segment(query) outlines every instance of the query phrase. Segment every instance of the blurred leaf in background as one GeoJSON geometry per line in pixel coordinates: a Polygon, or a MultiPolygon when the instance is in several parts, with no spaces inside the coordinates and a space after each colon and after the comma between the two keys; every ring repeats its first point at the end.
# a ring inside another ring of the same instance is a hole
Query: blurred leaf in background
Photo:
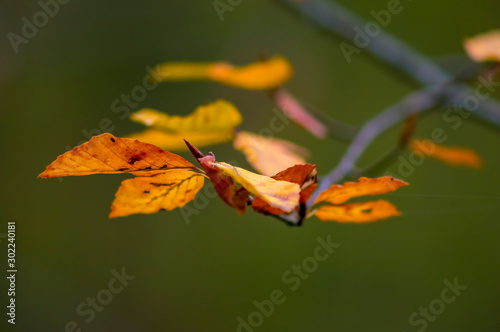
{"type": "MultiPolygon", "coordinates": [[[[56,1],[4,0],[0,5],[0,30],[3,37],[0,55],[0,170],[2,174],[0,221],[0,235],[6,233],[8,220],[16,220],[16,259],[18,266],[16,331],[58,331],[77,326],[84,331],[236,331],[240,317],[247,323],[264,319],[254,331],[416,331],[425,325],[409,321],[423,319],[418,308],[429,308],[434,320],[425,320],[427,331],[498,331],[500,227],[495,207],[500,199],[497,171],[500,159],[493,151],[500,143],[499,132],[468,118],[456,129],[437,112],[420,121],[414,137],[428,137],[434,128],[442,128],[449,137],[445,145],[473,147],[485,160],[482,171],[448,167],[428,158],[411,165],[403,180],[411,183],[406,192],[389,194],[390,201],[401,210],[403,216],[365,225],[309,222],[302,228],[290,228],[258,214],[237,215],[205,187],[185,211],[132,216],[113,221],[107,218],[114,191],[127,175],[83,177],[49,181],[36,180],[38,173],[58,155],[95,135],[108,131],[120,137],[144,128],[127,117],[142,108],[173,110],[180,115],[189,115],[197,106],[222,98],[233,102],[243,115],[242,129],[257,133],[278,121],[272,100],[263,92],[242,90],[207,82],[163,83],[148,89],[146,78],[156,64],[174,61],[252,63],[264,56],[284,55],[294,67],[294,77],[285,85],[298,99],[348,124],[359,125],[416,88],[362,51],[347,64],[337,39],[309,25],[307,20],[292,14],[277,1],[242,1],[221,18],[210,1],[141,2],[137,1],[59,1],[58,12],[44,20],[45,6],[56,1]],[[468,286],[441,312],[437,303],[447,282],[455,283],[468,286]],[[326,240],[342,245],[324,261],[314,258],[319,239],[326,240]],[[8,36],[11,32],[28,40],[19,44],[17,53],[8,36]],[[267,318],[259,308],[268,299],[275,309],[267,318]],[[26,21],[38,23],[37,31],[24,36],[26,21]],[[95,298],[97,309],[87,304],[95,298]]],[[[385,29],[426,54],[435,57],[463,55],[463,38],[498,28],[498,3],[494,1],[448,1],[404,1],[385,29]]],[[[319,140],[292,123],[283,122],[273,136],[299,143],[311,151],[309,162],[330,170],[336,165],[347,147],[341,141],[319,140]]],[[[359,163],[367,166],[393,143],[399,128],[394,128],[376,140],[359,163]]],[[[387,1],[359,1],[342,4],[370,21],[372,12],[387,9],[387,1]]],[[[246,159],[228,143],[212,147],[218,158],[249,169],[246,159]]],[[[6,241],[0,236],[0,260],[7,262],[6,241]]],[[[2,277],[0,298],[6,306],[7,279],[2,277]]],[[[399,161],[388,170],[395,174],[405,167],[399,161]]],[[[14,329],[2,320],[1,331],[14,329]]]]}

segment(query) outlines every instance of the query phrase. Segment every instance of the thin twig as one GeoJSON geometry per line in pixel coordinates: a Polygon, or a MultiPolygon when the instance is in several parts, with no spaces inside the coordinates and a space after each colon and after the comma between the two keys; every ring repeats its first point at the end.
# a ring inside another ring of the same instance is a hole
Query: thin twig
{"type": "Polygon", "coordinates": [[[333,184],[341,180],[345,177],[355,168],[355,164],[365,150],[373,141],[378,135],[403,120],[411,114],[425,111],[434,107],[437,103],[441,96],[440,90],[435,88],[428,88],[411,94],[398,103],[387,109],[370,120],[363,126],[356,137],[350,145],[337,167],[328,174],[322,178],[314,195],[312,196],[310,201],[313,202],[321,192],[327,189],[333,184]]]}
{"type": "MultiPolygon", "coordinates": [[[[356,171],[356,163],[366,149],[376,137],[412,114],[420,113],[440,105],[449,106],[458,104],[463,106],[477,116],[495,125],[500,127],[500,103],[492,98],[479,98],[475,90],[465,84],[456,82],[461,78],[459,74],[455,75],[450,74],[436,63],[410,46],[382,30],[363,47],[367,52],[419,82],[425,86],[422,90],[414,92],[365,123],[359,131],[341,160],[337,167],[321,179],[318,188],[308,202],[310,206],[321,192],[327,189],[333,184],[342,180],[356,171]],[[467,107],[465,102],[474,98],[476,105],[467,107]]],[[[281,0],[281,2],[296,10],[317,25],[335,34],[350,40],[355,40],[357,33],[355,28],[362,29],[366,26],[367,22],[358,16],[352,13],[333,1],[317,0],[281,0]]],[[[379,162],[383,163],[386,159],[392,159],[401,153],[399,146],[379,162]]],[[[500,85],[494,81],[492,86],[500,85]]]]}
{"type": "MultiPolygon", "coordinates": [[[[447,105],[460,102],[470,96],[475,97],[475,91],[464,84],[451,84],[456,78],[451,75],[429,58],[388,33],[382,29],[363,49],[383,62],[400,70],[413,79],[427,86],[436,86],[448,85],[443,92],[447,105]]],[[[334,1],[316,0],[306,0],[300,1],[288,0],[279,1],[296,10],[320,27],[330,32],[343,37],[350,41],[354,40],[357,33],[355,28],[363,29],[368,24],[365,20],[346,9],[334,1]]],[[[478,104],[473,113],[479,117],[500,127],[500,102],[491,98],[487,100],[478,100],[478,104]]]]}

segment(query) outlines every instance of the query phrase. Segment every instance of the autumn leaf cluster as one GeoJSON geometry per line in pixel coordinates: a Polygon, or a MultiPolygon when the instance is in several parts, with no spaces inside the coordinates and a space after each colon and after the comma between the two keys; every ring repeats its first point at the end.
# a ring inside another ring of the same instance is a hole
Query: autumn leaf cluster
{"type": "MultiPolygon", "coordinates": [[[[250,206],[256,212],[277,217],[292,216],[297,224],[313,216],[323,221],[352,222],[363,223],[400,215],[396,207],[387,201],[349,202],[351,198],[389,193],[409,183],[387,176],[372,179],[361,177],[357,181],[331,185],[327,190],[317,193],[318,182],[316,166],[305,162],[309,154],[307,149],[290,142],[275,138],[268,138],[240,129],[243,118],[236,106],[226,100],[221,99],[200,106],[187,116],[170,115],[153,109],[145,108],[131,115],[131,120],[146,126],[145,130],[120,138],[107,134],[100,135],[58,157],[39,177],[45,178],[99,174],[131,173],[134,177],[123,181],[112,204],[110,218],[142,213],[147,214],[183,207],[195,198],[207,178],[225,203],[241,214],[250,206]],[[217,160],[212,152],[205,156],[198,148],[232,141],[235,149],[242,152],[249,163],[259,174],[217,160]],[[180,156],[169,151],[190,151],[201,167],[196,166],[180,156]]],[[[277,106],[294,122],[321,140],[327,137],[330,129],[306,110],[294,97],[280,87],[293,76],[292,66],[283,56],[276,57],[239,67],[223,62],[203,63],[181,62],[169,62],[158,66],[154,76],[157,81],[210,81],[242,89],[270,91],[277,106]]],[[[472,149],[441,146],[427,139],[410,139],[413,130],[404,129],[401,139],[415,154],[440,160],[448,164],[480,168],[483,161],[472,149]]],[[[477,61],[499,60],[500,32],[495,31],[465,40],[464,46],[471,58],[477,61]]]]}

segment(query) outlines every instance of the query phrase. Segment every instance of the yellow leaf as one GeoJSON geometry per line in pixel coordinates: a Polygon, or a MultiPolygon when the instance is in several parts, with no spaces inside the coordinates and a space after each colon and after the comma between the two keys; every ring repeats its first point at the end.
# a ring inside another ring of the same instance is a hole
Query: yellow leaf
{"type": "Polygon", "coordinates": [[[429,140],[416,140],[418,139],[412,141],[410,147],[413,152],[422,156],[433,158],[454,166],[464,166],[475,169],[481,168],[483,162],[480,156],[474,151],[470,149],[459,147],[447,147],[436,144],[429,140]]]}
{"type": "Polygon", "coordinates": [[[230,102],[223,100],[217,100],[215,102],[197,107],[193,113],[187,116],[168,115],[168,114],[149,109],[143,109],[131,115],[131,119],[144,125],[168,132],[176,133],[183,132],[211,132],[221,130],[234,130],[242,121],[242,116],[236,107],[230,102]]]}
{"type": "MultiPolygon", "coordinates": [[[[317,186],[317,175],[316,166],[311,164],[302,164],[293,166],[271,177],[274,179],[281,181],[286,181],[298,184],[301,190],[300,195],[299,203],[304,204],[308,201],[317,186]]],[[[266,202],[258,197],[255,197],[251,207],[258,213],[279,215],[285,213],[285,212],[280,209],[272,207],[266,202]]],[[[303,210],[298,212],[301,218],[305,217],[305,205],[303,210]]]]}
{"type": "Polygon", "coordinates": [[[227,204],[236,209],[240,213],[244,213],[246,204],[249,200],[248,193],[252,193],[257,197],[259,197],[273,207],[281,209],[287,213],[292,211],[299,205],[300,189],[298,184],[285,181],[278,181],[266,176],[261,175],[221,162],[216,162],[214,154],[205,155],[186,140],[186,144],[193,155],[201,165],[214,186],[218,194],[227,204]],[[235,184],[239,184],[242,188],[238,188],[235,184]]]}
{"type": "Polygon", "coordinates": [[[300,189],[298,184],[285,181],[278,181],[266,176],[260,175],[232,165],[222,162],[214,162],[209,164],[230,177],[236,182],[251,193],[267,202],[270,206],[278,208],[286,212],[287,213],[292,211],[299,205],[300,189]]]}
{"type": "Polygon", "coordinates": [[[267,60],[257,62],[240,67],[235,67],[230,64],[225,62],[207,63],[173,62],[165,63],[159,66],[154,75],[157,80],[164,81],[199,80],[211,80],[223,84],[235,87],[252,90],[267,90],[276,88],[290,79],[293,73],[293,70],[289,62],[284,57],[276,56],[267,60]]]}
{"type": "Polygon", "coordinates": [[[234,147],[244,153],[248,161],[256,170],[265,175],[271,176],[285,169],[297,164],[305,164],[304,155],[308,154],[307,150],[290,142],[278,139],[267,138],[241,130],[236,136],[234,143],[234,147]]]}
{"type": "Polygon", "coordinates": [[[141,132],[132,134],[129,136],[157,146],[165,150],[178,151],[186,151],[186,146],[183,139],[185,139],[199,146],[205,146],[227,142],[232,140],[234,136],[234,130],[242,121],[241,115],[237,108],[232,104],[224,100],[219,100],[211,104],[199,106],[193,113],[187,116],[173,116],[150,109],[143,109],[131,115],[131,119],[143,124],[151,128],[141,132]]]}
{"type": "Polygon", "coordinates": [[[350,222],[357,223],[365,223],[400,215],[400,212],[390,203],[383,200],[378,201],[358,203],[339,205],[328,205],[322,206],[315,211],[314,215],[321,220],[324,221],[350,222]]]}
{"type": "Polygon", "coordinates": [[[496,61],[500,61],[500,30],[494,30],[481,34],[477,35],[464,41],[464,47],[470,58],[477,62],[491,60],[496,61]]]}
{"type": "Polygon", "coordinates": [[[355,182],[348,182],[341,185],[334,184],[328,189],[320,194],[315,203],[316,204],[323,202],[328,202],[334,204],[341,204],[352,198],[367,195],[375,195],[387,193],[395,190],[402,186],[409,185],[406,182],[389,176],[380,177],[372,179],[364,177],[362,177],[355,182]]]}
{"type": "Polygon", "coordinates": [[[119,138],[107,133],[98,136],[94,136],[91,140],[58,157],[55,161],[48,166],[44,172],[38,176],[42,178],[47,178],[69,176],[77,176],[95,174],[132,173],[138,175],[145,174],[150,175],[170,169],[195,169],[195,166],[180,156],[164,151],[153,145],[141,142],[135,139],[119,138]]]}
{"type": "Polygon", "coordinates": [[[198,191],[202,188],[204,180],[204,176],[190,170],[182,169],[173,169],[157,175],[146,177],[138,177],[123,181],[121,186],[117,192],[116,197],[111,207],[111,212],[109,217],[117,217],[140,213],[149,214],[164,210],[171,210],[175,208],[184,206],[185,204],[194,199],[198,191]]]}
{"type": "Polygon", "coordinates": [[[164,150],[180,152],[187,150],[184,139],[191,142],[201,147],[224,143],[232,140],[234,136],[232,132],[194,132],[170,134],[156,129],[146,129],[144,131],[132,134],[129,136],[137,139],[157,146],[164,150]]]}
{"type": "Polygon", "coordinates": [[[166,62],[156,67],[154,72],[152,76],[159,82],[164,81],[176,81],[199,80],[204,80],[208,79],[210,70],[210,68],[215,64],[210,62],[201,62],[197,63],[189,62],[166,62]]]}

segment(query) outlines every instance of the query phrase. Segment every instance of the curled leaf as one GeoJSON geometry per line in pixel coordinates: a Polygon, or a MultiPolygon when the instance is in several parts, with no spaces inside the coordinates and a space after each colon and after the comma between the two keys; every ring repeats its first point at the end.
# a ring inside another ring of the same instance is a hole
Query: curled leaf
{"type": "Polygon", "coordinates": [[[383,176],[385,177],[373,178],[360,177],[356,182],[348,182],[341,185],[334,184],[328,189],[320,194],[315,202],[315,204],[326,202],[337,205],[343,203],[352,198],[368,195],[375,195],[388,193],[398,189],[402,186],[408,185],[408,183],[398,179],[388,176],[383,176]]]}
{"type": "Polygon", "coordinates": [[[477,35],[464,41],[464,47],[470,58],[477,62],[490,60],[495,61],[500,61],[500,30],[494,30],[477,35]]]}
{"type": "Polygon", "coordinates": [[[299,205],[300,188],[297,184],[285,181],[278,181],[266,176],[260,175],[232,165],[222,162],[216,162],[213,154],[206,156],[190,143],[185,142],[194,156],[200,163],[211,181],[220,197],[227,203],[241,213],[244,212],[244,206],[238,206],[248,202],[248,193],[251,193],[265,201],[271,206],[287,212],[293,211],[299,205]],[[236,184],[240,185],[243,189],[236,186],[236,184]]]}
{"type": "Polygon", "coordinates": [[[124,180],[116,193],[116,197],[111,207],[111,212],[109,217],[117,217],[140,213],[149,214],[164,210],[171,210],[175,208],[184,206],[185,204],[194,199],[198,191],[202,188],[204,181],[204,176],[191,170],[181,169],[173,169],[157,175],[146,177],[137,177],[132,179],[124,180]]]}
{"type": "Polygon", "coordinates": [[[240,67],[235,67],[227,62],[205,63],[177,62],[170,62],[159,65],[154,75],[159,81],[203,80],[209,80],[235,87],[252,90],[266,90],[275,88],[281,85],[290,79],[293,73],[292,67],[288,61],[284,57],[276,56],[267,60],[257,62],[240,67]]]}
{"type": "Polygon", "coordinates": [[[314,215],[318,218],[323,221],[349,222],[356,223],[366,223],[400,215],[400,212],[390,203],[383,200],[376,201],[338,205],[328,205],[322,206],[315,211],[314,215]]]}
{"type": "Polygon", "coordinates": [[[453,166],[463,166],[475,169],[481,168],[483,162],[480,156],[473,150],[467,148],[457,147],[447,147],[435,144],[435,143],[429,140],[413,140],[410,147],[413,152],[426,157],[430,157],[441,161],[453,166]]]}
{"type": "Polygon", "coordinates": [[[297,164],[301,164],[305,163],[304,156],[308,154],[308,150],[304,148],[287,141],[272,138],[268,138],[244,131],[240,131],[236,136],[234,143],[235,149],[241,150],[245,155],[249,163],[258,171],[262,174],[270,176],[282,170],[297,164]]]}
{"type": "Polygon", "coordinates": [[[242,116],[236,107],[231,103],[224,100],[218,100],[210,104],[200,106],[191,114],[187,116],[171,116],[167,114],[150,109],[143,109],[131,115],[132,120],[143,124],[151,128],[141,132],[132,134],[129,136],[152,144],[160,147],[165,150],[176,151],[185,151],[186,147],[184,139],[189,141],[198,146],[205,146],[222,143],[230,141],[234,138],[234,130],[242,121],[242,116]]]}
{"type": "MultiPolygon", "coordinates": [[[[271,178],[280,181],[286,181],[298,184],[300,187],[300,193],[299,204],[305,204],[313,193],[317,186],[317,173],[315,165],[309,164],[304,164],[300,165],[296,165],[278,173],[271,178]]],[[[282,210],[271,206],[265,201],[258,197],[255,197],[251,207],[259,213],[279,215],[286,212],[282,210]]]]}
{"type": "Polygon", "coordinates": [[[132,173],[138,175],[150,175],[170,169],[195,169],[195,166],[180,156],[162,150],[156,146],[133,139],[121,138],[116,137],[108,133],[97,136],[93,136],[91,140],[59,156],[55,161],[48,165],[45,171],[38,176],[41,178],[48,178],[68,176],[78,176],[96,174],[132,173]]]}
{"type": "Polygon", "coordinates": [[[266,176],[260,175],[232,165],[222,162],[215,162],[210,165],[231,177],[236,182],[251,193],[267,202],[271,206],[282,210],[288,213],[294,210],[299,205],[300,187],[296,184],[285,181],[278,181],[266,176]]]}
{"type": "Polygon", "coordinates": [[[215,158],[212,154],[198,159],[219,196],[230,206],[235,209],[238,213],[242,214],[245,212],[246,206],[249,200],[249,193],[246,188],[237,186],[237,181],[231,176],[225,172],[221,172],[219,168],[214,164],[215,158]]]}

